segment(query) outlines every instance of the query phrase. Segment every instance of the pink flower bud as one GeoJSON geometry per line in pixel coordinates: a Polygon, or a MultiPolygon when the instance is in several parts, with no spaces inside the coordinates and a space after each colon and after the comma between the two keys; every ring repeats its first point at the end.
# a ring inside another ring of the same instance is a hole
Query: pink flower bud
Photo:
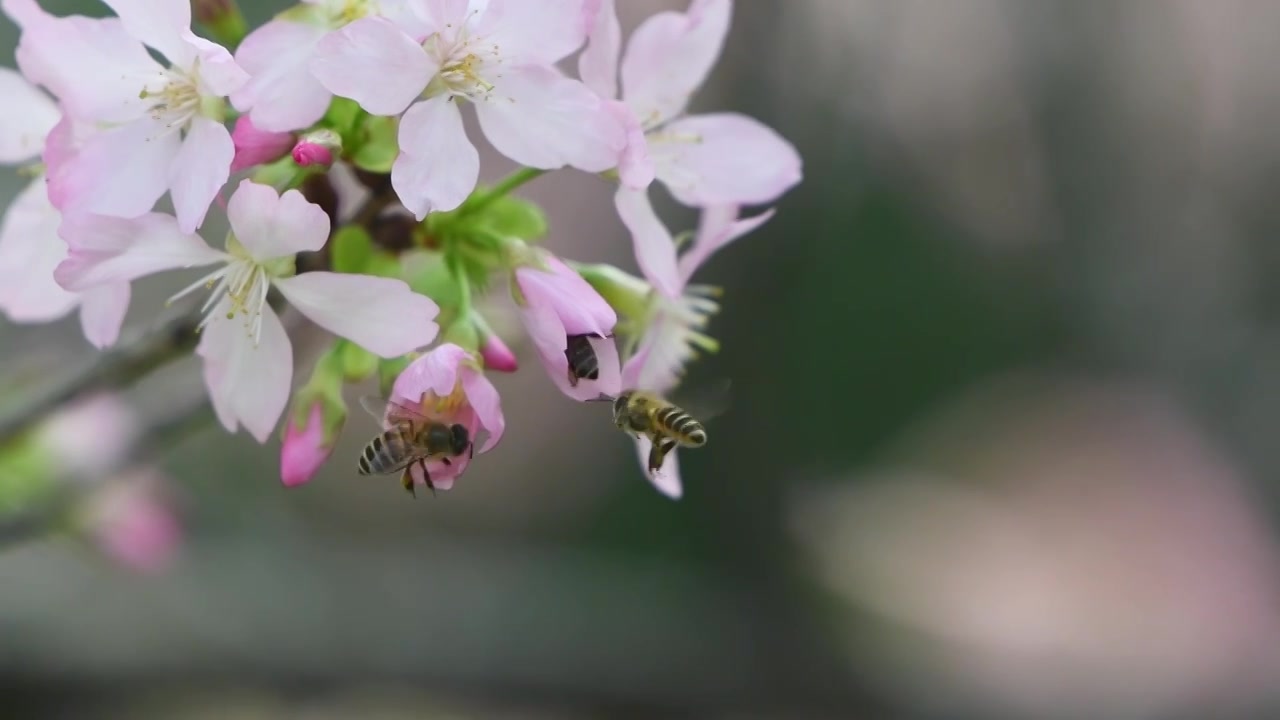
{"type": "Polygon", "coordinates": [[[324,422],[321,403],[314,403],[311,408],[305,427],[301,428],[291,421],[287,426],[281,451],[281,478],[284,485],[290,487],[300,485],[309,481],[329,457],[333,449],[333,443],[325,441],[324,422]]]}
{"type": "Polygon", "coordinates": [[[494,334],[488,334],[483,341],[480,351],[486,369],[508,373],[515,372],[518,368],[517,358],[511,350],[500,337],[494,334]]]}
{"type": "Polygon", "coordinates": [[[333,163],[334,153],[341,150],[341,139],[333,130],[322,129],[309,134],[302,137],[292,150],[292,157],[299,166],[305,167],[315,165],[328,167],[333,163]]]}
{"type": "Polygon", "coordinates": [[[295,141],[293,134],[286,132],[269,132],[258,129],[252,124],[249,115],[242,115],[237,119],[232,135],[235,153],[231,168],[232,173],[258,165],[272,162],[286,155],[295,141]]]}

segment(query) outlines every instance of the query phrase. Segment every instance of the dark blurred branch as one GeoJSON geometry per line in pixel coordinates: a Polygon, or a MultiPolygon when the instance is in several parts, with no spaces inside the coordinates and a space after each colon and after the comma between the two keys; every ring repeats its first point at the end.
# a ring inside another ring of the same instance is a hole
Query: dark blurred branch
{"type": "MultiPolygon", "coordinates": [[[[147,465],[156,462],[159,456],[189,438],[191,434],[208,425],[214,416],[211,404],[203,392],[181,405],[175,410],[157,419],[144,428],[137,443],[132,449],[129,462],[121,471],[127,473],[128,468],[147,465]]],[[[61,480],[52,496],[39,503],[0,518],[0,549],[41,537],[58,526],[62,520],[86,494],[86,486],[61,480]]]]}
{"type": "Polygon", "coordinates": [[[94,363],[75,374],[20,410],[0,420],[0,446],[29,431],[62,406],[81,400],[97,392],[126,387],[161,367],[186,355],[195,347],[198,337],[195,331],[202,317],[198,310],[194,309],[171,320],[159,329],[122,344],[98,357],[94,363]]]}

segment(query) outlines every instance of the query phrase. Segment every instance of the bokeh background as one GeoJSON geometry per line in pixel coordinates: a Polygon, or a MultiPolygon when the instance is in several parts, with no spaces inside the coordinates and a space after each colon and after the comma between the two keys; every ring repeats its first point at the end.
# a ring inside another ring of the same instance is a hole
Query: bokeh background
{"type": "MultiPolygon", "coordinates": [[[[692,369],[689,387],[732,379],[733,407],[711,423],[707,448],[682,454],[687,496],[673,503],[650,488],[603,408],[570,404],[547,382],[528,345],[517,345],[522,371],[499,377],[509,434],[452,492],[410,501],[396,484],[357,478],[354,455],[375,426],[354,408],[333,463],[309,485],[288,491],[278,483],[277,450],[204,424],[162,437],[159,468],[181,514],[182,548],[160,571],[139,574],[58,535],[5,543],[0,553],[0,696],[12,717],[267,718],[1271,718],[1280,714],[1280,548],[1277,544],[1280,396],[1280,215],[1273,195],[1280,175],[1280,4],[1247,0],[741,0],[722,61],[693,109],[738,109],[770,123],[800,148],[807,176],[765,227],[715,258],[703,277],[728,291],[713,330],[724,350],[692,369]]],[[[563,171],[528,186],[551,216],[549,247],[576,259],[635,267],[604,183],[563,171]]],[[[0,355],[10,398],[92,361],[74,320],[48,327],[0,326],[0,355]]],[[[193,362],[167,368],[126,395],[145,425],[202,393],[193,362]]],[[[160,321],[164,298],[189,279],[174,276],[140,286],[128,328],[140,332],[160,321]]],[[[627,30],[649,13],[684,2],[618,0],[627,30]]],[[[94,1],[42,0],[49,11],[103,13],[94,1]]],[[[255,21],[284,3],[241,0],[255,21]]],[[[10,61],[16,31],[1,25],[0,54],[10,61]]],[[[484,171],[495,178],[507,168],[490,154],[484,171]]],[[[10,198],[22,180],[6,174],[0,189],[10,198]]],[[[675,228],[695,218],[668,205],[675,228]]]]}

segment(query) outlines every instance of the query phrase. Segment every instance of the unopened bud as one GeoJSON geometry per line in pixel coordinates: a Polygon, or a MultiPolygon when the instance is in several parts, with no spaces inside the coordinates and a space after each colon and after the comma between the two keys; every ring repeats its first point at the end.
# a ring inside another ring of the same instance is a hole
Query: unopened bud
{"type": "Polygon", "coordinates": [[[340,153],[342,146],[341,137],[335,132],[328,129],[321,129],[303,136],[293,148],[292,157],[299,166],[305,167],[318,165],[325,167],[332,165],[335,154],[340,153]]]}
{"type": "MultiPolygon", "coordinates": [[[[325,462],[332,452],[337,433],[327,434],[322,402],[312,404],[304,425],[300,427],[294,418],[290,418],[285,431],[281,452],[281,480],[286,487],[293,487],[308,482],[325,462]]],[[[341,420],[337,425],[341,428],[341,420]]]]}
{"type": "Polygon", "coordinates": [[[511,350],[497,334],[489,334],[483,339],[480,351],[486,369],[508,373],[515,372],[518,368],[517,358],[511,350]]]}
{"type": "Polygon", "coordinates": [[[270,163],[288,154],[295,141],[294,134],[286,132],[271,132],[260,130],[253,125],[248,115],[242,115],[237,120],[232,133],[235,154],[230,171],[235,172],[259,165],[270,163]]]}

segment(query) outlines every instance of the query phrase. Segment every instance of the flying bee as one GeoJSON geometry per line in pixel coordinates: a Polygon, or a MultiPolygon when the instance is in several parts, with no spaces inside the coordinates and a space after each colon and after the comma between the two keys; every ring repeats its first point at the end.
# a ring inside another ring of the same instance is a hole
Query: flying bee
{"type": "Polygon", "coordinates": [[[568,335],[565,353],[568,364],[568,379],[570,386],[576,387],[581,379],[595,380],[599,379],[599,365],[597,355],[590,342],[591,337],[602,337],[597,335],[568,335]]]}
{"type": "MultiPolygon", "coordinates": [[[[662,468],[666,455],[678,447],[697,448],[706,444],[708,435],[703,423],[681,407],[655,393],[636,389],[629,389],[612,398],[602,395],[597,401],[612,401],[614,423],[620,429],[638,437],[647,436],[652,444],[647,462],[649,472],[653,474],[662,468]]],[[[717,387],[718,395],[727,395],[728,385],[717,387]]],[[[717,397],[718,404],[723,405],[724,397],[717,397]]],[[[704,417],[710,417],[718,413],[710,412],[704,417]]]]}
{"type": "Polygon", "coordinates": [[[469,458],[474,456],[474,443],[466,427],[458,423],[450,424],[428,418],[419,411],[397,401],[374,396],[361,397],[361,405],[381,423],[384,416],[391,427],[372,439],[365,447],[357,461],[360,475],[401,473],[402,487],[416,498],[412,473],[415,464],[421,468],[427,486],[434,493],[435,488],[427,467],[426,462],[438,460],[447,466],[452,464],[451,459],[467,453],[469,458]]]}

